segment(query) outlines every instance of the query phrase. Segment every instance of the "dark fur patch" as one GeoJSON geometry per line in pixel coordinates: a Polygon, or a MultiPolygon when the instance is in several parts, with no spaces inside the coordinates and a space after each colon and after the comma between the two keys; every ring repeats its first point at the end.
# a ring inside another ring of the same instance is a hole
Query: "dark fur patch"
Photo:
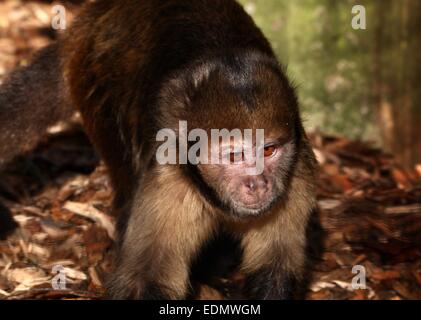
{"type": "Polygon", "coordinates": [[[19,68],[10,74],[0,88],[0,167],[17,155],[34,147],[45,134],[48,127],[53,125],[58,121],[67,119],[74,111],[71,107],[64,87],[57,44],[52,44],[36,54],[28,66],[19,68]]]}
{"type": "Polygon", "coordinates": [[[215,283],[215,278],[222,278],[226,277],[238,267],[241,261],[242,251],[238,237],[236,237],[227,232],[221,230],[214,239],[210,239],[206,245],[202,248],[201,252],[192,265],[191,270],[192,279],[211,285],[215,283]]]}
{"type": "Polygon", "coordinates": [[[14,220],[9,210],[0,203],[0,240],[5,240],[7,236],[11,234],[18,226],[18,225],[14,220]]]}

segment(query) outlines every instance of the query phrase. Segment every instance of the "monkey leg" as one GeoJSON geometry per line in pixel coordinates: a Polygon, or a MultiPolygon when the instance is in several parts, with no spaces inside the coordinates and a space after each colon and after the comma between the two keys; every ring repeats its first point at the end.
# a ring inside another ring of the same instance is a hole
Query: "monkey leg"
{"type": "Polygon", "coordinates": [[[140,186],[135,194],[125,232],[121,237],[122,242],[119,247],[117,268],[108,286],[111,297],[118,299],[185,299],[189,291],[189,273],[192,260],[198,253],[202,245],[211,235],[214,229],[214,219],[211,213],[207,212],[195,191],[176,172],[175,168],[160,167],[148,173],[144,184],[140,186]]]}
{"type": "Polygon", "coordinates": [[[286,246],[281,246],[277,243],[268,241],[266,244],[267,250],[260,248],[260,252],[256,252],[256,245],[249,244],[244,247],[247,254],[243,261],[242,269],[246,274],[245,293],[252,299],[287,300],[295,298],[296,292],[300,290],[300,285],[304,279],[304,274],[303,274],[305,262],[304,261],[305,256],[301,250],[294,252],[286,246]],[[248,255],[252,249],[255,253],[255,258],[248,255]]]}

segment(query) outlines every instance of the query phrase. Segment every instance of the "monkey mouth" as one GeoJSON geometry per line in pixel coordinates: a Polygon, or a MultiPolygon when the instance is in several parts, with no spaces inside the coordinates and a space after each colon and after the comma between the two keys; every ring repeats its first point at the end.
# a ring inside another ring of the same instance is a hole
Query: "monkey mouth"
{"type": "Polygon", "coordinates": [[[246,203],[238,201],[233,201],[232,206],[232,211],[235,216],[241,218],[252,217],[256,217],[264,215],[269,212],[272,208],[276,201],[276,198],[270,199],[272,200],[261,202],[263,201],[259,201],[252,203],[246,203]]]}
{"type": "Polygon", "coordinates": [[[253,203],[248,203],[236,202],[234,203],[235,207],[241,207],[252,210],[258,210],[263,207],[262,203],[258,201],[253,203]]]}
{"type": "Polygon", "coordinates": [[[243,208],[251,210],[259,210],[263,208],[265,208],[273,201],[274,197],[270,195],[266,194],[260,195],[252,195],[248,194],[243,196],[239,199],[233,199],[233,201],[234,207],[243,208]]]}

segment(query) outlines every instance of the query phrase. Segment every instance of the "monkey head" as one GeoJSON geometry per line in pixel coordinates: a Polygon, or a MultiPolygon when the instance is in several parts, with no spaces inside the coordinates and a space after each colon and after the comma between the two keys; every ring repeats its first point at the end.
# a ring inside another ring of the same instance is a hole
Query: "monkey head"
{"type": "MultiPolygon", "coordinates": [[[[226,55],[212,63],[200,64],[188,72],[187,81],[173,81],[174,88],[167,92],[161,103],[171,103],[174,107],[173,120],[184,119],[190,128],[199,128],[207,133],[208,141],[207,156],[199,155],[204,160],[192,165],[188,164],[184,169],[199,187],[205,197],[221,208],[223,212],[238,218],[256,217],[268,212],[285,194],[288,188],[289,179],[294,168],[302,132],[295,93],[276,61],[252,54],[245,54],[231,59],[226,55]],[[259,157],[262,165],[260,170],[255,171],[259,157]],[[215,130],[219,130],[219,136],[215,135],[215,130]],[[253,133],[247,137],[246,131],[253,133]],[[220,134],[224,130],[227,135],[220,134]]],[[[172,122],[167,118],[163,123],[167,125],[172,122]]],[[[184,134],[178,132],[179,139],[184,134]]]]}

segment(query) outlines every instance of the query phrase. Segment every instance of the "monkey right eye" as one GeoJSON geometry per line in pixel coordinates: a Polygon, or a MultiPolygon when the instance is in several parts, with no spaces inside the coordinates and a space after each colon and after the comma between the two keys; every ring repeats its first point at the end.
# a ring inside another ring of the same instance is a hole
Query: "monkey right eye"
{"type": "Polygon", "coordinates": [[[264,157],[271,157],[276,151],[276,146],[272,145],[268,146],[267,145],[264,149],[264,157]]]}

